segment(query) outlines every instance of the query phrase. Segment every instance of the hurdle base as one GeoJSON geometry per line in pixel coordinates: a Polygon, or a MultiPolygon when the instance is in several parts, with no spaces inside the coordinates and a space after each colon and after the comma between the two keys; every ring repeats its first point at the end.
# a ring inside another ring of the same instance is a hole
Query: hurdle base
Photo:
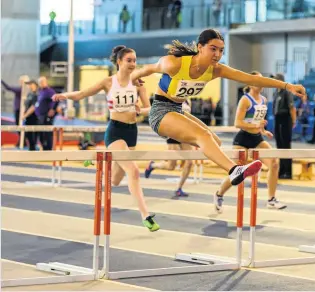
{"type": "Polygon", "coordinates": [[[55,187],[58,185],[55,183],[50,182],[36,181],[26,181],[25,183],[26,185],[35,186],[48,186],[55,187]]]}
{"type": "Polygon", "coordinates": [[[300,245],[299,247],[299,251],[304,252],[310,253],[314,253],[315,255],[315,245],[311,246],[305,245],[300,245]]]}
{"type": "Polygon", "coordinates": [[[180,253],[175,255],[175,260],[193,263],[198,264],[210,265],[225,264],[234,264],[238,265],[238,269],[241,266],[237,264],[237,263],[236,259],[227,257],[216,256],[207,254],[199,253],[180,253]]]}
{"type": "Polygon", "coordinates": [[[10,279],[2,280],[1,283],[1,287],[8,287],[27,286],[40,285],[55,284],[66,283],[83,282],[88,281],[95,280],[95,278],[94,274],[79,274],[81,275],[65,276],[56,276],[42,277],[30,278],[14,279],[10,279]]]}
{"type": "Polygon", "coordinates": [[[252,262],[249,264],[244,266],[252,268],[260,268],[269,267],[288,266],[294,265],[311,264],[315,264],[315,257],[306,257],[304,258],[298,258],[280,259],[272,260],[260,261],[256,261],[252,262]]]}
{"type": "Polygon", "coordinates": [[[232,259],[213,256],[201,254],[175,254],[175,260],[176,260],[194,263],[194,265],[180,267],[160,268],[155,269],[135,270],[125,271],[109,272],[107,275],[103,270],[101,273],[101,278],[104,278],[112,280],[131,278],[137,278],[155,276],[157,276],[187,274],[207,272],[217,271],[234,270],[239,269],[240,265],[236,261],[232,259]]]}
{"type": "Polygon", "coordinates": [[[56,262],[50,262],[48,263],[37,263],[36,265],[36,269],[42,271],[49,272],[61,275],[70,276],[80,275],[85,274],[93,274],[93,270],[91,269],[86,268],[78,266],[72,265],[56,262]]]}

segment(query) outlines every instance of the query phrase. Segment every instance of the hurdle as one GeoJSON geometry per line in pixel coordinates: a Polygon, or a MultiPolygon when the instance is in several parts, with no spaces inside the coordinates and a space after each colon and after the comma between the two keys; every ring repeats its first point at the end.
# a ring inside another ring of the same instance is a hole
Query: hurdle
{"type": "Polygon", "coordinates": [[[36,268],[39,270],[47,272],[51,272],[59,276],[37,277],[33,278],[11,279],[1,280],[1,287],[27,286],[32,285],[54,284],[63,283],[70,283],[97,280],[99,277],[99,243],[101,219],[102,180],[103,164],[103,153],[92,152],[86,153],[80,153],[76,151],[77,158],[67,156],[67,154],[62,151],[48,151],[34,152],[31,159],[29,155],[25,155],[20,151],[1,151],[1,157],[3,162],[39,162],[46,161],[50,162],[59,161],[80,161],[83,159],[93,159],[97,161],[97,166],[95,188],[95,198],[94,221],[94,231],[93,258],[92,269],[54,262],[48,264],[44,263],[37,263],[36,268]]]}
{"type": "MultiPolygon", "coordinates": [[[[250,248],[248,260],[246,262],[243,266],[245,267],[258,268],[268,267],[285,266],[291,265],[310,264],[315,263],[315,256],[311,257],[300,257],[296,258],[280,259],[260,261],[255,261],[255,246],[256,242],[255,238],[256,230],[256,220],[258,185],[257,187],[258,178],[257,174],[252,177],[251,197],[250,216],[250,248]]],[[[315,158],[315,150],[307,149],[281,149],[280,151],[276,149],[256,149],[249,151],[249,156],[254,160],[265,158],[315,158]]],[[[304,252],[306,251],[311,252],[315,252],[315,247],[301,245],[298,251],[304,252]]]]}
{"type": "MultiPolygon", "coordinates": [[[[19,151],[1,151],[3,162],[39,162],[96,160],[97,164],[95,192],[94,232],[93,259],[93,268],[89,269],[82,267],[57,262],[41,263],[37,263],[37,269],[54,273],[62,276],[16,279],[7,279],[1,281],[2,287],[47,284],[65,283],[95,280],[99,278],[112,279],[133,278],[150,276],[182,274],[229,270],[241,269],[241,250],[242,252],[241,232],[243,221],[244,187],[243,183],[239,187],[238,199],[239,205],[237,209],[238,227],[238,237],[236,247],[236,255],[235,259],[221,258],[214,256],[209,260],[210,255],[207,255],[207,259],[200,259],[189,266],[123,271],[111,272],[109,258],[111,214],[111,171],[112,161],[129,161],[150,160],[154,159],[167,160],[171,158],[173,160],[186,160],[207,159],[202,152],[198,151],[132,151],[132,154],[128,151],[62,151],[44,151],[32,153],[32,157],[25,155],[19,151]],[[102,186],[102,176],[103,170],[102,166],[105,159],[105,167],[104,176],[105,180],[104,201],[104,236],[105,240],[104,247],[104,259],[102,271],[98,271],[99,261],[99,243],[101,216],[102,186]]],[[[233,159],[244,159],[245,155],[243,150],[226,150],[224,154],[233,159]]],[[[178,255],[174,260],[179,260],[181,255],[178,255]]],[[[188,261],[188,259],[181,258],[181,260],[188,261]]]]}

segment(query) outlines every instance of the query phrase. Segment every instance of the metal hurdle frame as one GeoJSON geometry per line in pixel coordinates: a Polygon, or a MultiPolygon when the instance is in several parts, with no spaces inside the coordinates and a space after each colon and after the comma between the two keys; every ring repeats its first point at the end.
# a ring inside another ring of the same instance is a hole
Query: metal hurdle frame
{"type": "MultiPolygon", "coordinates": [[[[133,161],[158,159],[163,160],[171,159],[176,160],[185,160],[206,159],[203,153],[199,151],[133,151],[131,157],[129,151],[83,151],[50,151],[36,152],[32,153],[32,160],[25,155],[21,156],[21,151],[2,151],[2,161],[7,162],[71,161],[80,161],[89,159],[97,161],[95,199],[94,232],[95,238],[93,252],[93,269],[89,269],[77,266],[55,262],[45,263],[38,263],[36,267],[40,270],[57,274],[62,276],[1,280],[1,286],[5,287],[76,282],[95,280],[99,278],[112,279],[131,278],[151,276],[194,273],[241,269],[242,234],[244,193],[244,183],[239,186],[238,200],[239,204],[237,209],[238,213],[238,234],[236,248],[236,258],[234,259],[212,256],[210,261],[209,259],[210,255],[206,255],[207,259],[202,255],[195,255],[201,257],[198,261],[194,261],[195,265],[176,267],[110,272],[109,259],[110,237],[111,209],[111,171],[112,161],[133,161]],[[98,270],[99,264],[99,243],[101,216],[102,184],[103,160],[105,160],[105,168],[104,175],[105,179],[104,202],[104,234],[105,238],[104,251],[104,260],[101,272],[98,270]]],[[[229,157],[235,159],[244,159],[245,155],[243,150],[228,150],[224,153],[229,157]]],[[[174,259],[180,260],[189,261],[187,257],[182,259],[179,253],[174,259]]]]}
{"type": "MultiPolygon", "coordinates": [[[[119,279],[154,276],[183,274],[240,269],[242,265],[241,261],[242,247],[243,206],[244,204],[244,183],[240,184],[238,194],[237,236],[236,247],[236,259],[231,258],[200,254],[176,254],[174,259],[192,263],[195,264],[181,267],[174,267],[150,269],[134,270],[110,272],[109,252],[110,244],[111,203],[111,169],[112,161],[119,161],[130,160],[128,153],[117,153],[117,151],[105,152],[105,188],[104,229],[105,240],[104,247],[104,260],[101,274],[103,278],[112,280],[119,279]]],[[[134,151],[132,161],[143,160],[170,160],[169,156],[173,160],[203,160],[207,158],[199,151],[170,151],[158,152],[152,151],[148,152],[138,151],[134,151]],[[169,152],[173,155],[164,155],[169,152]],[[188,154],[187,158],[183,153],[188,154]],[[141,152],[141,155],[136,154],[141,152]]],[[[230,158],[239,159],[244,162],[245,156],[245,150],[230,150],[225,152],[230,158]]]]}
{"type": "MultiPolygon", "coordinates": [[[[248,261],[242,266],[246,267],[257,268],[267,267],[286,266],[291,265],[310,264],[315,263],[315,256],[311,257],[305,257],[282,259],[255,261],[255,247],[256,241],[255,237],[256,233],[256,221],[257,201],[258,185],[257,187],[258,177],[258,173],[256,175],[252,177],[251,199],[250,214],[250,248],[248,261]]],[[[274,149],[250,149],[249,154],[253,160],[264,158],[315,158],[315,150],[305,149],[281,149],[281,151],[274,149]]],[[[303,252],[315,252],[315,247],[307,246],[302,246],[298,249],[303,252]]]]}

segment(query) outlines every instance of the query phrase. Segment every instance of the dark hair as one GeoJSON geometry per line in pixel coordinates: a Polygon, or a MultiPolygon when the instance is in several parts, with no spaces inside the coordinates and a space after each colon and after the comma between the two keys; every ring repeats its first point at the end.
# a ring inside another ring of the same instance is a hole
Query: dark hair
{"type": "Polygon", "coordinates": [[[176,57],[178,57],[190,55],[197,55],[198,53],[197,45],[200,44],[203,46],[207,44],[210,40],[214,39],[218,39],[223,41],[224,43],[224,38],[220,32],[214,29],[209,29],[205,30],[199,35],[197,43],[195,42],[190,43],[190,44],[186,43],[184,44],[177,40],[174,40],[171,45],[168,46],[169,52],[168,50],[168,55],[172,55],[176,57]]]}
{"type": "MultiPolygon", "coordinates": [[[[248,85],[244,87],[243,90],[244,93],[248,93],[250,90],[250,86],[248,85]]],[[[248,74],[255,75],[260,75],[261,73],[257,71],[253,71],[248,74]]]]}
{"type": "Polygon", "coordinates": [[[135,52],[134,50],[123,45],[118,45],[120,46],[117,46],[112,49],[112,53],[110,57],[110,61],[116,65],[118,71],[119,69],[119,67],[117,63],[118,59],[121,60],[122,60],[124,56],[128,53],[135,52]]]}

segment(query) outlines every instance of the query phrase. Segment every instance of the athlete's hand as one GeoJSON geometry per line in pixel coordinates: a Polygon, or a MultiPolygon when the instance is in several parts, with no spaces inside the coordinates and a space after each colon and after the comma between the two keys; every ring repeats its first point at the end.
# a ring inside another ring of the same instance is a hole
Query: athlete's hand
{"type": "Polygon", "coordinates": [[[141,109],[139,105],[135,105],[136,112],[139,116],[141,113],[141,109]]]}
{"type": "Polygon", "coordinates": [[[132,80],[133,85],[139,87],[144,85],[142,84],[146,83],[141,79],[134,79],[136,80],[132,80]]]}
{"type": "Polygon", "coordinates": [[[274,138],[273,137],[273,134],[269,131],[265,131],[264,134],[264,135],[270,139],[274,138]]]}
{"type": "Polygon", "coordinates": [[[256,125],[258,129],[259,128],[264,128],[268,123],[268,121],[267,120],[263,120],[259,122],[260,123],[256,125]]]}
{"type": "Polygon", "coordinates": [[[299,97],[301,98],[306,95],[306,91],[304,87],[305,86],[303,86],[299,84],[287,84],[286,89],[294,95],[299,97]]]}
{"type": "Polygon", "coordinates": [[[52,100],[57,102],[58,101],[66,100],[67,98],[65,95],[61,94],[55,94],[54,96],[53,94],[52,100]]]}

